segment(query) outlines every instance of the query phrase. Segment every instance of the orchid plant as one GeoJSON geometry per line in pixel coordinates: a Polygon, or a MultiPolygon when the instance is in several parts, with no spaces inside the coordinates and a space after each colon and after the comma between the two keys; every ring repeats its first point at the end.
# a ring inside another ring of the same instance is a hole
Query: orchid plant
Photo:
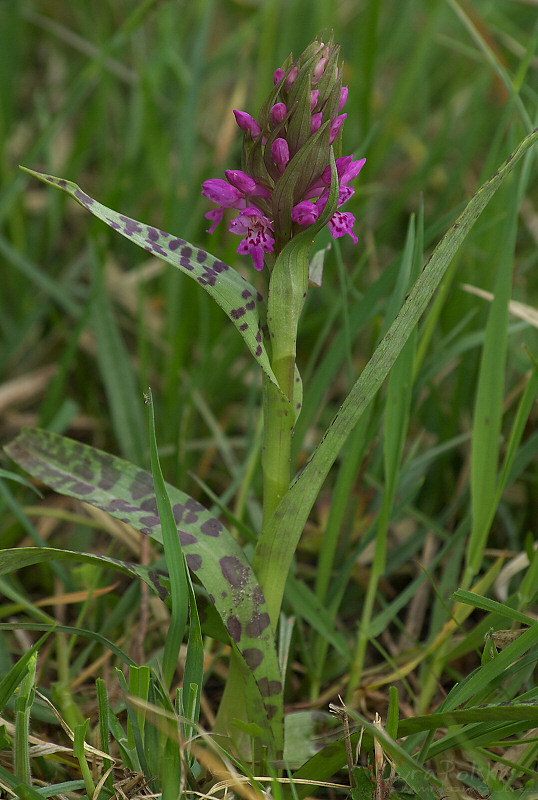
{"type": "MultiPolygon", "coordinates": [[[[233,112],[243,137],[242,168],[225,170],[224,177],[204,181],[201,194],[216,206],[206,213],[211,234],[226,216],[229,231],[241,237],[236,253],[249,256],[255,269],[267,279],[265,297],[230,265],[183,239],[110,210],[69,181],[28,170],[29,174],[69,194],[91,213],[155,257],[164,260],[196,281],[223,309],[260,367],[263,384],[263,441],[261,463],[263,478],[263,518],[251,562],[219,518],[179,489],[163,483],[154,446],[151,473],[118,458],[46,431],[25,430],[6,448],[13,459],[34,476],[57,491],[95,505],[164,544],[171,577],[134,565],[96,556],[48,549],[17,549],[17,564],[56,558],[89,559],[138,576],[174,608],[174,586],[183,585],[183,602],[190,600],[190,631],[197,629],[198,609],[204,626],[232,647],[229,674],[215,728],[231,743],[246,735],[254,742],[253,754],[279,760],[284,750],[283,676],[275,641],[286,581],[301,532],[328,471],[397,359],[463,239],[508,172],[538,137],[536,132],[527,137],[503,167],[479,190],[439,245],[411,289],[404,304],[304,469],[292,480],[291,441],[302,402],[302,384],[295,358],[298,327],[309,286],[320,279],[309,272],[312,242],[325,225],[335,239],[347,235],[357,244],[353,213],[341,209],[354,193],[353,185],[366,159],[340,154],[348,90],[343,84],[338,45],[314,40],[295,61],[291,55],[273,75],[273,85],[257,117],[240,110],[233,112]],[[178,556],[170,537],[182,546],[178,556]],[[183,558],[189,571],[181,573],[183,558]]],[[[189,631],[190,671],[185,677],[182,712],[196,725],[201,681],[199,642],[189,631]],[[185,689],[195,692],[188,703],[185,689]]],[[[169,690],[184,624],[178,627],[165,655],[162,674],[169,690]]]]}

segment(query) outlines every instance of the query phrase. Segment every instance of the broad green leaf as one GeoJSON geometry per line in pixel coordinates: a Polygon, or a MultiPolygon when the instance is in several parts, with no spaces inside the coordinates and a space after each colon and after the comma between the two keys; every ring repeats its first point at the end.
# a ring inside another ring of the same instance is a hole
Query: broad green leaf
{"type": "Polygon", "coordinates": [[[404,305],[377,348],[334,418],[311,458],[292,484],[266,526],[258,542],[253,562],[256,573],[264,586],[272,621],[278,616],[289,566],[311,509],[332,466],[351,432],[383,383],[439,285],[457,251],[480,215],[505,178],[523,156],[538,140],[538,129],[524,139],[504,164],[478,191],[439,243],[412,288],[404,305]],[[279,536],[279,532],[284,530],[286,536],[279,536]]]}
{"type": "Polygon", "coordinates": [[[234,269],[209,253],[178,237],[147,224],[136,221],[103,205],[83,192],[76,183],[44,174],[22,167],[24,171],[45,183],[62,190],[72,197],[95,216],[152,255],[167,262],[195,280],[220,306],[236,327],[251,352],[271,381],[276,382],[264,344],[262,330],[266,322],[266,308],[262,297],[258,291],[234,269]]]}
{"type": "MultiPolygon", "coordinates": [[[[187,565],[204,586],[224,623],[235,651],[254,679],[258,691],[245,691],[245,697],[253,718],[270,720],[276,739],[276,750],[282,750],[282,686],[275,645],[265,599],[250,565],[241,548],[231,535],[211,513],[191,497],[170,485],[166,484],[187,565]]],[[[44,430],[25,429],[5,448],[11,458],[32,475],[62,494],[74,497],[102,509],[162,544],[162,537],[152,476],[130,463],[93,448],[44,430]]]]}

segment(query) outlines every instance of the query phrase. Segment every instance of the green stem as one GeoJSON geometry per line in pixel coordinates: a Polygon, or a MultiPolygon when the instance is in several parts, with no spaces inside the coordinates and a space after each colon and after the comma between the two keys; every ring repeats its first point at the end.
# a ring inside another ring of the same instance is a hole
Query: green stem
{"type": "Polygon", "coordinates": [[[293,416],[291,406],[287,399],[268,378],[264,378],[263,391],[263,403],[264,425],[262,452],[263,486],[263,527],[265,527],[288,488],[290,480],[290,464],[291,438],[293,427],[293,416]]]}
{"type": "Polygon", "coordinates": [[[272,624],[275,630],[283,594],[274,597],[270,590],[272,584],[271,575],[275,571],[288,573],[290,560],[266,558],[266,550],[274,545],[273,537],[268,541],[265,532],[268,524],[289,487],[291,463],[291,442],[296,413],[294,398],[295,381],[299,379],[295,367],[297,328],[308,286],[308,246],[285,248],[279,255],[272,270],[268,302],[268,325],[272,357],[271,365],[279,386],[264,376],[263,393],[264,428],[262,453],[263,487],[263,516],[262,533],[253,558],[253,566],[266,599],[272,624]]]}

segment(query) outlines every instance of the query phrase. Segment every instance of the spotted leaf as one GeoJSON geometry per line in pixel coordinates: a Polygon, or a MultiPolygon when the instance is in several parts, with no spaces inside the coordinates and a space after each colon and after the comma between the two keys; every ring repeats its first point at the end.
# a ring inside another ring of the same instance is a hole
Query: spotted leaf
{"type": "MultiPolygon", "coordinates": [[[[271,720],[271,725],[262,726],[270,752],[277,754],[282,750],[282,685],[274,638],[265,599],[251,566],[239,545],[217,518],[190,496],[167,484],[167,488],[184,554],[189,568],[206,589],[228,633],[232,645],[254,680],[251,691],[245,691],[250,720],[271,720]]],[[[151,474],[125,461],[86,445],[44,430],[25,429],[5,448],[10,457],[34,477],[62,494],[76,498],[102,509],[162,544],[161,528],[151,474]]]]}
{"type": "Polygon", "coordinates": [[[195,280],[218,304],[231,320],[243,338],[247,346],[271,381],[277,384],[263,340],[263,328],[266,323],[266,306],[260,293],[234,269],[209,253],[176,236],[121,214],[103,205],[82,191],[78,185],[67,180],[40,173],[23,167],[24,171],[45,183],[60,189],[70,195],[92,214],[152,255],[167,262],[195,280]]]}

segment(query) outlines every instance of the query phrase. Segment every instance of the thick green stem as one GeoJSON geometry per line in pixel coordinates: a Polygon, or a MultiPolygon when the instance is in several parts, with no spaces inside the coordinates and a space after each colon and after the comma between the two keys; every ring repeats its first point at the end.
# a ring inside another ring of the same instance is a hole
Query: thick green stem
{"type": "Polygon", "coordinates": [[[263,522],[261,538],[262,548],[256,548],[253,559],[253,566],[267,602],[272,623],[275,628],[283,595],[273,597],[270,589],[272,571],[289,571],[290,561],[283,563],[279,560],[269,559],[259,554],[275,543],[266,541],[265,530],[272,516],[289,487],[291,442],[296,415],[295,386],[298,379],[295,366],[297,327],[306,294],[308,279],[307,248],[302,252],[293,249],[291,253],[282,252],[274,265],[271,277],[268,306],[268,324],[272,354],[271,365],[279,386],[268,378],[264,377],[263,396],[264,427],[262,455],[263,483],[263,522]]]}
{"type": "Polygon", "coordinates": [[[263,527],[269,520],[288,488],[290,480],[290,461],[291,439],[294,421],[291,405],[287,399],[268,378],[264,378],[263,391],[264,430],[262,452],[263,486],[263,527]]]}

